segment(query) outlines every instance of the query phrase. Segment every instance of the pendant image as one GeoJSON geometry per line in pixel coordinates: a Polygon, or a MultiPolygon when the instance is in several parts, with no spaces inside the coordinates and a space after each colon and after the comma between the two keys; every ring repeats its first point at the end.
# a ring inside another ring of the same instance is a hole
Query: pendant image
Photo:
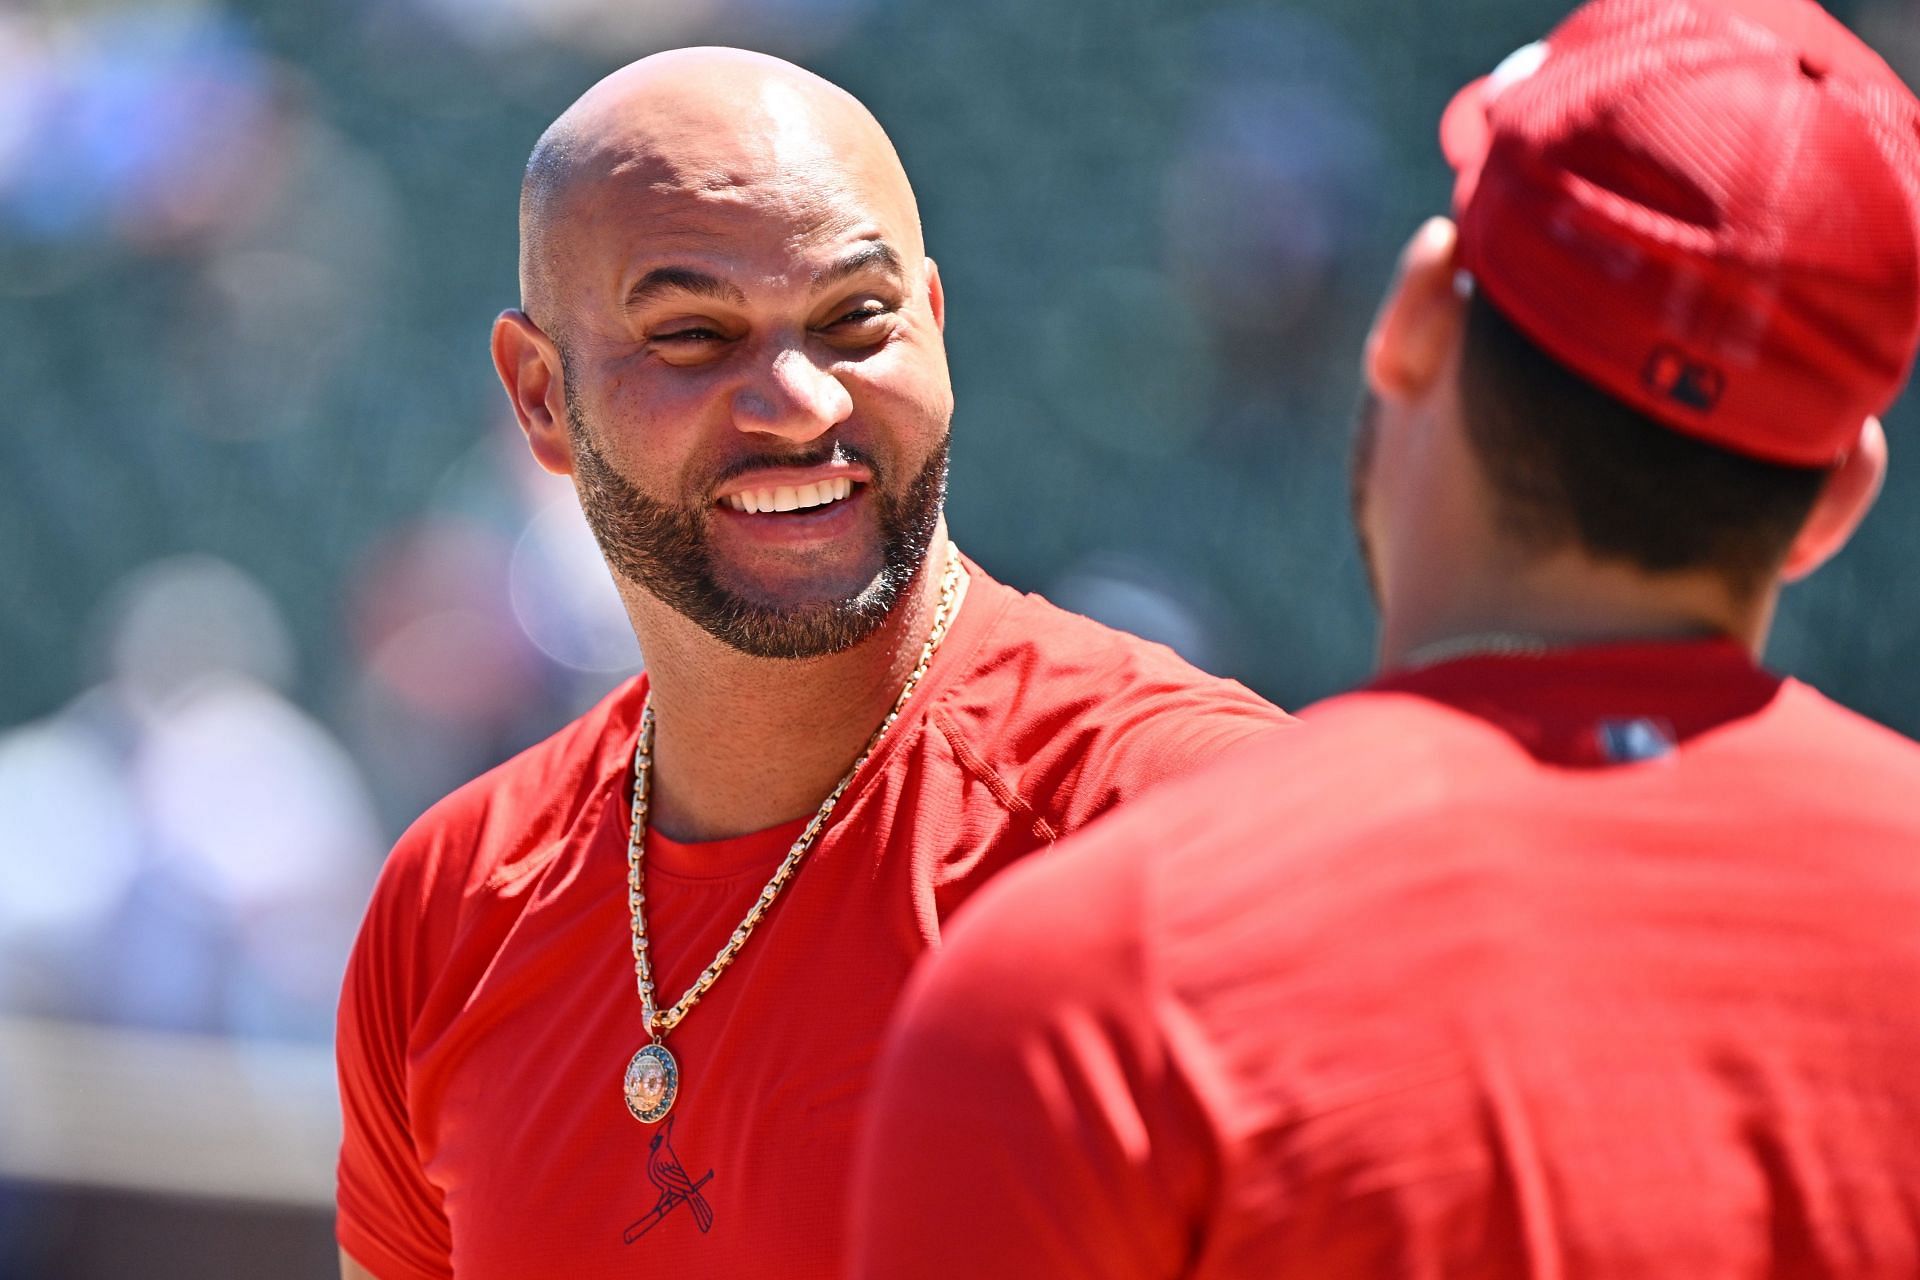
{"type": "Polygon", "coordinates": [[[632,1057],[625,1071],[623,1094],[628,1109],[637,1120],[647,1124],[657,1123],[669,1113],[677,1095],[679,1075],[676,1061],[662,1044],[652,1043],[643,1047],[632,1057]]]}

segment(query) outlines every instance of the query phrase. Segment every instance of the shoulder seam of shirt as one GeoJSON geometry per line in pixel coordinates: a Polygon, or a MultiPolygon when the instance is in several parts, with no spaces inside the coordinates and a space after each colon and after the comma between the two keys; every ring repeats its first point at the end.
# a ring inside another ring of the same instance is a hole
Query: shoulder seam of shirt
{"type": "Polygon", "coordinates": [[[1051,824],[1015,792],[1001,776],[975,751],[950,713],[944,708],[936,708],[932,713],[932,719],[948,742],[962,768],[985,785],[998,802],[1016,818],[1029,824],[1035,836],[1049,843],[1058,840],[1058,834],[1051,824]]]}
{"type": "Polygon", "coordinates": [[[490,873],[481,886],[482,892],[493,893],[506,891],[526,882],[545,870],[558,855],[564,842],[564,832],[561,837],[544,841],[541,848],[519,859],[503,863],[490,873]]]}

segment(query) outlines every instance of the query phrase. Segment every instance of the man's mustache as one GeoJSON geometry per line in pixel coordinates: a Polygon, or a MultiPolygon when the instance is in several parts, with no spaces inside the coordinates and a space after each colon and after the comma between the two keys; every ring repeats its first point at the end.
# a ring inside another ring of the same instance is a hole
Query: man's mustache
{"type": "Polygon", "coordinates": [[[800,453],[768,453],[752,455],[732,460],[714,476],[707,487],[710,492],[736,478],[756,471],[786,468],[811,468],[837,463],[862,465],[872,474],[874,488],[883,488],[884,469],[868,452],[837,441],[828,441],[800,453]]]}

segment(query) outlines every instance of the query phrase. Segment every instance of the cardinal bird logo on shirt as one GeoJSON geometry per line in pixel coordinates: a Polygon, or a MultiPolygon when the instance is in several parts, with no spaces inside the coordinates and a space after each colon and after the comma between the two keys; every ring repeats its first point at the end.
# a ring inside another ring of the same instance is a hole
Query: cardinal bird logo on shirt
{"type": "Polygon", "coordinates": [[[711,1168],[696,1181],[691,1179],[675,1153],[671,1143],[674,1118],[669,1118],[650,1141],[647,1165],[648,1177],[659,1190],[659,1197],[652,1209],[627,1227],[622,1235],[624,1243],[631,1245],[649,1232],[682,1204],[688,1205],[698,1228],[703,1234],[711,1230],[714,1214],[700,1190],[715,1177],[711,1168]]]}

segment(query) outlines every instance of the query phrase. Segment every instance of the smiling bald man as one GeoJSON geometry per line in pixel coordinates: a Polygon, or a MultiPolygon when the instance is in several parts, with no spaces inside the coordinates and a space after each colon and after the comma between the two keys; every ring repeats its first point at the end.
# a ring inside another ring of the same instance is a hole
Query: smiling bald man
{"type": "Polygon", "coordinates": [[[401,1280],[670,1275],[828,1277],[842,1269],[847,1168],[883,1026],[914,959],[938,942],[943,921],[989,876],[1136,794],[1287,718],[1240,686],[1203,675],[1168,652],[1000,586],[951,547],[942,516],[952,398],[942,339],[946,303],[906,177],[882,129],[853,97],[795,66],[739,50],[680,50],[633,63],[590,90],[538,142],[522,188],[522,305],[495,322],[493,359],[538,463],[573,480],[646,657],[646,671],[559,734],[442,800],[404,836],[385,868],[348,969],[338,1039],[344,1122],[337,1221],[345,1276],[401,1280]]]}

